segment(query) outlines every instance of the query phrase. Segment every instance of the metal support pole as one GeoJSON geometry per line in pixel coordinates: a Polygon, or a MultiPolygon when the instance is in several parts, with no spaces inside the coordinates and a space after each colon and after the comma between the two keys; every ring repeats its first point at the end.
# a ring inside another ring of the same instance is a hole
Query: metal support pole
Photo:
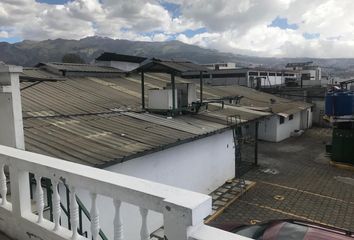
{"type": "Polygon", "coordinates": [[[256,121],[255,126],[255,166],[258,166],[258,133],[259,123],[260,122],[256,121]]]}
{"type": "Polygon", "coordinates": [[[141,94],[142,108],[144,111],[145,107],[145,95],[144,80],[144,72],[142,69],[141,76],[141,94]]]}
{"type": "Polygon", "coordinates": [[[171,73],[171,78],[172,94],[172,104],[173,106],[172,105],[173,114],[176,108],[175,93],[175,77],[174,73],[171,73]]]}
{"type": "Polygon", "coordinates": [[[201,70],[200,75],[200,102],[202,105],[203,101],[203,74],[201,70]]]}

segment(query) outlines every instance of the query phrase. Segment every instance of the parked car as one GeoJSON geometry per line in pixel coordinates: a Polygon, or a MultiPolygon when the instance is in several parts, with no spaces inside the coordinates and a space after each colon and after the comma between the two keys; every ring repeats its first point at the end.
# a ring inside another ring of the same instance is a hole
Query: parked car
{"type": "Polygon", "coordinates": [[[239,225],[232,223],[222,224],[214,226],[222,229],[228,231],[247,237],[254,239],[261,240],[354,240],[354,233],[342,229],[331,227],[325,225],[303,221],[288,219],[283,220],[274,220],[259,224],[253,225],[239,225]]]}

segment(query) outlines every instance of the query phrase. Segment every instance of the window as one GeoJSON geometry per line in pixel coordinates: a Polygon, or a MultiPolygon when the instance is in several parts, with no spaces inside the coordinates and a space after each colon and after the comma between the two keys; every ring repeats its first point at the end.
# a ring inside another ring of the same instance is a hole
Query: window
{"type": "Polygon", "coordinates": [[[289,115],[289,120],[292,120],[293,118],[293,114],[289,115]]]}
{"type": "Polygon", "coordinates": [[[283,116],[280,116],[280,120],[279,118],[280,122],[278,123],[283,124],[285,120],[285,118],[283,116]]]}
{"type": "Polygon", "coordinates": [[[311,80],[311,76],[310,73],[303,73],[301,76],[301,80],[311,80]]]}
{"type": "Polygon", "coordinates": [[[312,113],[314,111],[314,107],[312,105],[311,110],[312,113]]]}

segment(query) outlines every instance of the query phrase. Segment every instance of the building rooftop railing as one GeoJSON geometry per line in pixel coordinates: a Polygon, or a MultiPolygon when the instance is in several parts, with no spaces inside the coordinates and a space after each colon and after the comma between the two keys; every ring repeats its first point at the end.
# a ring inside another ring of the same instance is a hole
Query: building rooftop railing
{"type": "Polygon", "coordinates": [[[115,216],[112,226],[114,234],[114,240],[123,240],[124,224],[121,219],[120,210],[122,201],[139,207],[141,217],[141,228],[136,230],[140,233],[141,239],[145,240],[150,239],[150,231],[148,227],[147,218],[150,211],[162,213],[165,235],[168,240],[213,240],[218,239],[229,240],[248,239],[238,235],[204,225],[203,219],[211,213],[211,198],[206,195],[169,186],[133,177],[70,162],[5,146],[0,146],[0,193],[2,197],[0,204],[0,230],[11,237],[19,240],[31,238],[60,240],[77,239],[88,239],[78,233],[79,215],[76,199],[78,191],[84,190],[90,192],[91,202],[90,212],[91,216],[91,223],[89,237],[95,240],[99,239],[99,219],[106,217],[99,215],[97,205],[97,196],[101,195],[112,199],[114,206],[112,210],[115,216]],[[52,195],[53,199],[53,222],[44,217],[44,192],[40,183],[36,184],[35,207],[33,211],[31,203],[29,177],[29,173],[34,174],[37,183],[43,178],[50,179],[53,185],[52,195]],[[61,212],[61,198],[57,187],[64,184],[70,187],[70,214],[71,230],[62,225],[60,220],[61,212]],[[10,181],[10,186],[8,190],[8,177],[10,181]],[[10,195],[10,199],[6,200],[6,195],[10,195]]]}

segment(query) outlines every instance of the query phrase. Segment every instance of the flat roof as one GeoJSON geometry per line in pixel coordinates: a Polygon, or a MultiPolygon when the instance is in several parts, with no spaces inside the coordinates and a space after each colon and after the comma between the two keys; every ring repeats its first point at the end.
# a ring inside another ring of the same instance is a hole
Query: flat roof
{"type": "Polygon", "coordinates": [[[121,54],[109,52],[105,52],[102,54],[97,58],[96,57],[96,61],[118,61],[136,63],[140,63],[146,60],[148,58],[144,57],[136,56],[121,54]]]}

